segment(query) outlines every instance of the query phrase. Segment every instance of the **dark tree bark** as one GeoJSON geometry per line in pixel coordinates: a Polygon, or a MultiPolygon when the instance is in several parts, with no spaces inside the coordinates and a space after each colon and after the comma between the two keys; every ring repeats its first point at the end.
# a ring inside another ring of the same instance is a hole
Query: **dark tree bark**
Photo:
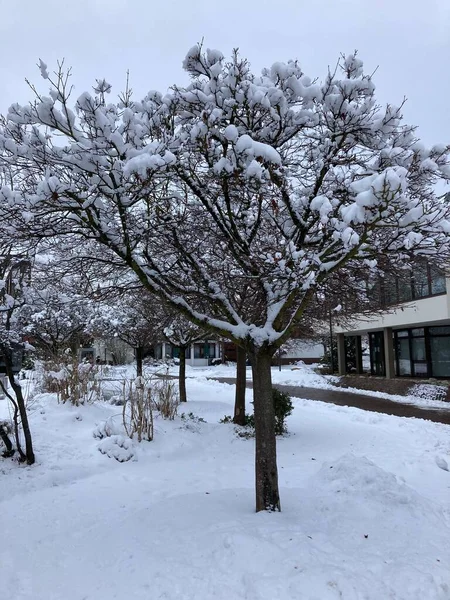
{"type": "Polygon", "coordinates": [[[179,388],[180,402],[187,402],[186,381],[186,346],[179,346],[179,388]]]}
{"type": "Polygon", "coordinates": [[[272,352],[264,347],[251,353],[252,365],[255,425],[255,466],[256,488],[256,511],[268,510],[277,511],[281,510],[278,482],[276,448],[275,417],[272,392],[271,369],[272,352]]]}
{"type": "Polygon", "coordinates": [[[238,346],[236,346],[236,357],[237,361],[236,378],[236,386],[235,401],[233,422],[238,425],[245,425],[245,407],[246,385],[246,359],[247,357],[245,349],[238,346]]]}
{"type": "Polygon", "coordinates": [[[143,347],[139,346],[135,348],[136,366],[136,370],[138,378],[139,377],[141,377],[143,373],[143,347]]]}
{"type": "Polygon", "coordinates": [[[2,454],[3,457],[9,457],[13,455],[14,454],[14,450],[13,445],[6,431],[2,425],[0,425],[0,437],[6,449],[5,450],[2,454]]]}
{"type": "Polygon", "coordinates": [[[25,454],[20,446],[20,442],[17,429],[17,415],[15,416],[16,426],[16,445],[22,460],[26,461],[28,465],[34,464],[35,458],[32,441],[31,431],[29,426],[28,415],[27,415],[25,399],[23,395],[21,385],[16,381],[12,366],[12,354],[10,351],[4,352],[4,359],[6,366],[6,373],[11,387],[14,392],[16,399],[12,399],[11,395],[6,392],[8,397],[13,400],[14,405],[19,414],[23,433],[25,441],[25,454]]]}

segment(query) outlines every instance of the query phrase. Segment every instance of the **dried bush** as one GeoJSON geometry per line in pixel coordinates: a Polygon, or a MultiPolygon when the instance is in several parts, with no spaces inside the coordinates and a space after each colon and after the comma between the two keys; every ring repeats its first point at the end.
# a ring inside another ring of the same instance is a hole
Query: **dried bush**
{"type": "Polygon", "coordinates": [[[76,406],[93,402],[101,398],[101,384],[98,375],[99,366],[86,362],[80,362],[76,356],[66,355],[58,361],[49,361],[43,364],[43,371],[42,390],[57,394],[58,402],[64,403],[68,401],[76,406]]]}
{"type": "Polygon", "coordinates": [[[132,439],[136,437],[139,442],[143,440],[151,441],[153,437],[152,389],[148,382],[142,377],[138,377],[134,380],[124,380],[122,394],[124,399],[122,417],[123,415],[123,423],[126,434],[132,439]]]}
{"type": "Polygon", "coordinates": [[[166,419],[173,420],[176,416],[178,407],[180,402],[176,384],[174,381],[167,378],[161,378],[153,382],[153,398],[154,408],[159,411],[162,417],[166,419]]]}

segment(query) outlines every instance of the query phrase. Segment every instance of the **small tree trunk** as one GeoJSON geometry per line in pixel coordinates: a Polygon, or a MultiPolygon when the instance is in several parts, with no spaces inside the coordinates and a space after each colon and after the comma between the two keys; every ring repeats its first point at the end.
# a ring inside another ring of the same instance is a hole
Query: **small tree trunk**
{"type": "Polygon", "coordinates": [[[236,389],[233,422],[238,425],[245,425],[245,407],[246,385],[246,359],[247,357],[245,349],[238,346],[236,346],[237,369],[236,370],[236,389]]]}
{"type": "Polygon", "coordinates": [[[3,427],[4,426],[0,425],[0,437],[4,444],[6,449],[3,453],[4,458],[14,455],[14,451],[12,443],[7,433],[3,427]]]}
{"type": "Polygon", "coordinates": [[[186,381],[186,346],[180,346],[179,359],[179,388],[180,402],[187,402],[186,381]]]}
{"type": "Polygon", "coordinates": [[[272,353],[266,348],[256,350],[251,356],[252,361],[255,427],[255,465],[256,487],[256,511],[268,510],[273,511],[281,511],[278,484],[276,452],[275,418],[272,392],[271,369],[272,353]]]}
{"type": "MultiPolygon", "coordinates": [[[[21,424],[25,441],[25,459],[28,465],[34,464],[35,458],[32,441],[31,431],[30,430],[25,400],[22,391],[21,385],[16,382],[12,367],[12,357],[10,352],[5,352],[4,356],[5,360],[8,379],[12,389],[14,392],[20,416],[21,424]]],[[[16,439],[17,445],[20,453],[20,444],[19,439],[16,439]]]]}
{"type": "Polygon", "coordinates": [[[135,348],[136,366],[137,377],[141,377],[143,373],[143,347],[139,346],[135,348]]]}

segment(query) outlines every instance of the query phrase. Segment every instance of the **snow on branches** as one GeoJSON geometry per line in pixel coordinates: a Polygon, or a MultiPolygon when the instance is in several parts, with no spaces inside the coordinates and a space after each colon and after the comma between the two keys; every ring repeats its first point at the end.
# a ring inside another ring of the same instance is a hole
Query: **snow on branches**
{"type": "Polygon", "coordinates": [[[435,194],[435,183],[450,177],[449,146],[423,147],[415,137],[415,128],[402,123],[401,107],[377,105],[372,77],[364,74],[362,61],[356,55],[342,56],[336,70],[327,74],[322,83],[304,74],[298,62],[276,63],[257,76],[236,50],[228,61],[220,52],[196,46],[189,51],[183,64],[192,79],[187,87],[174,86],[165,94],[153,91],[137,102],[128,90],[115,102],[106,102],[111,86],[101,78],[70,107],[69,74],[61,69],[52,77],[41,60],[40,71],[51,87],[48,97],[38,93],[28,106],[12,105],[0,131],[1,160],[18,175],[14,190],[0,193],[1,201],[18,204],[29,231],[38,236],[40,228],[57,233],[68,229],[103,243],[132,269],[142,284],[198,324],[227,337],[254,347],[281,345],[301,317],[315,289],[341,268],[362,260],[373,267],[381,254],[396,253],[400,262],[415,253],[448,253],[449,206],[435,194]]]}

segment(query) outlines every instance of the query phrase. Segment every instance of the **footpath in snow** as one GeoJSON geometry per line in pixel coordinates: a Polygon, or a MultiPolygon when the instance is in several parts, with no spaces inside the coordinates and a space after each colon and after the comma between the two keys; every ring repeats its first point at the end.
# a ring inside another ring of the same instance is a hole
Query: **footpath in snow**
{"type": "MultiPolygon", "coordinates": [[[[2,538],[0,549],[0,581],[4,600],[276,600],[450,600],[450,472],[450,428],[445,425],[372,413],[305,400],[294,400],[295,409],[288,421],[289,435],[278,440],[278,459],[282,514],[254,513],[254,440],[237,436],[233,425],[219,424],[220,417],[232,413],[234,387],[201,377],[188,379],[188,402],[173,422],[156,418],[154,441],[130,444],[131,461],[120,463],[97,450],[103,443],[92,434],[107,419],[120,428],[120,407],[101,402],[77,408],[57,403],[54,394],[37,395],[30,411],[38,463],[31,468],[0,459],[0,518],[2,538]]],[[[7,403],[0,400],[0,418],[7,413],[7,403]]]]}
{"type": "MultiPolygon", "coordinates": [[[[349,388],[339,387],[335,384],[340,380],[335,376],[318,374],[311,366],[305,364],[300,361],[296,366],[284,365],[280,371],[277,367],[272,367],[272,382],[276,384],[301,388],[302,387],[329,390],[333,390],[344,393],[363,395],[387,400],[403,404],[410,404],[421,408],[438,409],[450,409],[450,402],[435,399],[435,385],[418,385],[412,386],[415,392],[408,395],[400,395],[356,388],[349,388]]],[[[205,367],[186,367],[186,378],[229,379],[234,379],[236,375],[236,369],[234,365],[224,365],[205,367]]],[[[149,369],[154,372],[166,373],[174,377],[178,377],[178,366],[175,365],[163,370],[160,366],[149,369]]],[[[247,366],[247,381],[251,381],[252,377],[251,368],[247,366]]]]}

